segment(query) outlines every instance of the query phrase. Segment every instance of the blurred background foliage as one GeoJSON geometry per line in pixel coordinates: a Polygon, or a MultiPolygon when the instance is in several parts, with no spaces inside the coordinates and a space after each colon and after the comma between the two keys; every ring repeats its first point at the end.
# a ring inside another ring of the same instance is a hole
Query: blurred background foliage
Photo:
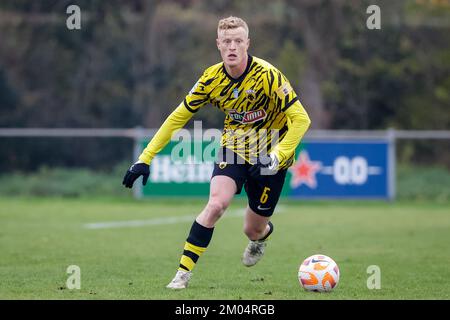
{"type": "MultiPolygon", "coordinates": [[[[251,54],[267,60],[279,68],[290,80],[311,117],[313,129],[450,129],[450,0],[398,0],[394,1],[358,0],[168,0],[162,1],[126,0],[62,0],[2,0],[0,4],[0,127],[99,128],[159,127],[167,115],[179,104],[206,67],[221,61],[215,43],[217,23],[220,18],[235,15],[243,18],[250,24],[251,54]],[[367,7],[374,3],[381,7],[382,30],[370,30],[366,28],[367,7]],[[76,3],[81,9],[81,30],[67,30],[66,25],[66,7],[76,3]]],[[[132,145],[128,139],[75,140],[71,139],[1,138],[0,143],[0,173],[37,170],[42,166],[86,167],[113,170],[117,164],[132,160],[132,145]]],[[[432,143],[410,141],[398,146],[399,159],[407,163],[439,165],[450,168],[450,146],[447,141],[432,143]]],[[[196,115],[195,120],[203,120],[203,127],[222,127],[223,115],[213,108],[206,107],[196,115]]]]}

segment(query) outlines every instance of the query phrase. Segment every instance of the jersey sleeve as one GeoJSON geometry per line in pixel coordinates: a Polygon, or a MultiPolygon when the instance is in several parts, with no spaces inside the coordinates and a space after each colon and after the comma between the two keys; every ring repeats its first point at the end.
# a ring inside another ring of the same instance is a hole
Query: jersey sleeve
{"type": "Polygon", "coordinates": [[[148,144],[139,157],[139,161],[149,164],[157,153],[161,151],[167,144],[170,140],[173,134],[177,132],[180,129],[192,118],[193,114],[187,110],[181,103],[168,117],[162,125],[155,135],[148,144]]]}
{"type": "Polygon", "coordinates": [[[209,72],[205,71],[198,81],[194,85],[183,101],[183,103],[186,109],[193,113],[197,112],[198,110],[209,102],[209,96],[207,88],[209,83],[208,82],[208,73],[209,72]]]}
{"type": "Polygon", "coordinates": [[[264,83],[264,89],[267,96],[272,99],[277,108],[278,112],[284,112],[294,104],[298,99],[297,94],[296,94],[287,78],[278,70],[274,68],[267,69],[267,71],[264,83]]]}
{"type": "Polygon", "coordinates": [[[276,146],[273,150],[281,165],[290,159],[294,154],[297,147],[310,125],[311,121],[306,111],[300,101],[296,93],[293,89],[287,78],[278,70],[274,68],[270,68],[267,72],[265,87],[266,94],[272,99],[279,112],[283,112],[286,116],[288,129],[285,136],[276,146]]]}
{"type": "Polygon", "coordinates": [[[281,166],[285,161],[288,161],[292,157],[293,157],[296,149],[301,140],[308,129],[311,123],[311,121],[306,111],[298,99],[289,107],[285,109],[285,114],[287,118],[287,123],[288,129],[284,139],[279,142],[275,147],[273,151],[279,161],[281,166]]]}
{"type": "Polygon", "coordinates": [[[204,73],[189,92],[183,101],[169,116],[162,125],[155,135],[148,144],[139,157],[139,161],[149,164],[157,153],[161,151],[167,144],[170,140],[173,134],[174,134],[185,125],[200,108],[209,102],[209,96],[207,92],[207,87],[206,83],[208,75],[206,71],[204,73]]]}

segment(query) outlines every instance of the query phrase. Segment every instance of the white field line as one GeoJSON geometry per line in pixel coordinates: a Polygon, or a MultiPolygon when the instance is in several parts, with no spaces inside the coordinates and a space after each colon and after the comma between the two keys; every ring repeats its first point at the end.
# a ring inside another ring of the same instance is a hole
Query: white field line
{"type": "MultiPolygon", "coordinates": [[[[141,220],[136,220],[114,221],[104,222],[88,223],[83,225],[84,228],[93,230],[94,229],[100,229],[121,228],[132,227],[153,226],[173,224],[185,222],[193,222],[197,215],[185,215],[183,216],[177,216],[157,218],[141,220]]],[[[226,212],[222,218],[231,217],[242,217],[245,213],[245,209],[241,209],[237,210],[233,210],[226,212]]],[[[278,214],[286,210],[284,206],[277,206],[275,214],[278,214]]]]}

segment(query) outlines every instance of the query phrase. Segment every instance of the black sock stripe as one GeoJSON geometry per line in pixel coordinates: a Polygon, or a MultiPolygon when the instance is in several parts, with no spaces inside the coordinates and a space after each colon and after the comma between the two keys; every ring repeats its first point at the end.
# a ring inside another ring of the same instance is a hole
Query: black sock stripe
{"type": "Polygon", "coordinates": [[[187,242],[196,246],[204,248],[208,247],[209,244],[213,234],[214,228],[208,228],[201,225],[195,221],[194,221],[187,239],[187,242]]]}
{"type": "Polygon", "coordinates": [[[189,269],[182,264],[179,264],[179,267],[187,271],[191,271],[189,269]]]}
{"type": "Polygon", "coordinates": [[[269,221],[268,224],[270,228],[268,233],[262,238],[259,240],[265,240],[270,236],[274,229],[274,227],[271,221],[269,221]]]}
{"type": "Polygon", "coordinates": [[[196,263],[199,257],[196,253],[193,252],[188,250],[184,250],[183,252],[183,256],[184,255],[192,259],[193,262],[196,263]]]}

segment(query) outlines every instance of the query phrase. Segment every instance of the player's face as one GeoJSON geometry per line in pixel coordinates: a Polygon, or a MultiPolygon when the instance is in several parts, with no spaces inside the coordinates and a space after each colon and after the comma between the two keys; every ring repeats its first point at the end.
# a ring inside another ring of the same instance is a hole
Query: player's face
{"type": "Polygon", "coordinates": [[[247,52],[249,45],[250,41],[244,28],[240,26],[239,28],[224,30],[220,30],[218,34],[217,45],[219,50],[221,54],[222,59],[225,64],[230,67],[235,67],[242,64],[245,64],[247,57],[247,52]]]}

